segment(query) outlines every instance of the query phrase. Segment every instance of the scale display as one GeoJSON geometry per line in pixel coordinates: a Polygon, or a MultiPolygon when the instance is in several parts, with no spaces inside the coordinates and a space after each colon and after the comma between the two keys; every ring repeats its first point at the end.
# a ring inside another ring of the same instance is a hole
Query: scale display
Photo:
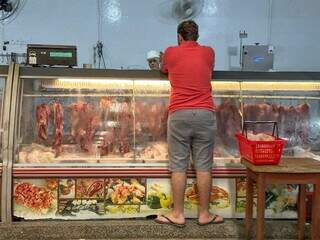
{"type": "Polygon", "coordinates": [[[28,45],[27,52],[27,56],[28,64],[35,66],[45,65],[48,66],[67,66],[71,67],[73,66],[77,66],[77,50],[76,46],[49,45],[37,45],[31,44],[33,45],[28,45]]]}

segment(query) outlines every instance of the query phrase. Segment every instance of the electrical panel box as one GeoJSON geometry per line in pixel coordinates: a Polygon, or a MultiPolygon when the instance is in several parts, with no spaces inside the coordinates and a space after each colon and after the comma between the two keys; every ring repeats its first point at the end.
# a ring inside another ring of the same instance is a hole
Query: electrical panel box
{"type": "Polygon", "coordinates": [[[245,71],[268,71],[272,69],[273,69],[274,53],[274,51],[273,46],[267,45],[245,45],[243,46],[242,57],[242,70],[245,71]]]}
{"type": "Polygon", "coordinates": [[[76,46],[56,45],[48,45],[32,44],[28,44],[27,47],[27,64],[35,66],[39,65],[58,66],[67,66],[71,67],[73,66],[77,66],[77,50],[76,46]]]}

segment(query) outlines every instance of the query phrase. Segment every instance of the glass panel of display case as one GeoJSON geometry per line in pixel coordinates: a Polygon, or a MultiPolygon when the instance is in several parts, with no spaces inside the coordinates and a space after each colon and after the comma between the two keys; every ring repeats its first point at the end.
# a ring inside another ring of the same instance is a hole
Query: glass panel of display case
{"type": "Polygon", "coordinates": [[[71,79],[64,78],[60,79],[21,79],[21,91],[18,98],[19,104],[17,115],[18,116],[15,147],[16,153],[16,163],[44,164],[67,163],[107,163],[130,162],[134,161],[134,133],[133,100],[133,82],[129,80],[95,79],[71,79]]]}
{"type": "MultiPolygon", "coordinates": [[[[168,81],[145,81],[135,80],[134,85],[135,119],[136,159],[147,163],[168,162],[168,154],[166,140],[167,107],[169,98],[170,85],[168,81]]],[[[234,137],[235,133],[240,130],[241,124],[241,120],[239,112],[240,107],[239,98],[240,95],[238,82],[218,82],[213,81],[212,84],[214,99],[217,115],[217,131],[215,139],[214,162],[216,166],[238,165],[239,161],[237,143],[234,137]]]]}
{"type": "Polygon", "coordinates": [[[134,110],[135,120],[135,135],[136,159],[146,163],[159,163],[168,161],[168,149],[166,140],[167,120],[168,114],[167,110],[169,97],[170,86],[168,81],[148,80],[150,81],[136,80],[134,83],[134,98],[135,106],[134,110]]]}
{"type": "Polygon", "coordinates": [[[5,86],[5,78],[1,77],[0,78],[0,150],[0,164],[2,161],[2,149],[3,131],[4,131],[3,126],[3,117],[4,101],[5,95],[4,97],[5,91],[4,92],[5,86]]]}
{"type": "Polygon", "coordinates": [[[212,85],[214,101],[216,107],[216,111],[217,129],[215,137],[214,156],[214,166],[240,166],[240,161],[237,142],[235,138],[235,133],[241,130],[240,100],[240,93],[239,82],[223,82],[213,81],[212,85]]]}
{"type": "MultiPolygon", "coordinates": [[[[319,103],[320,97],[320,84],[315,82],[272,82],[268,83],[244,83],[242,87],[243,91],[244,113],[245,120],[258,121],[277,121],[279,129],[279,136],[287,140],[283,153],[284,156],[307,157],[320,158],[320,107],[319,103]]],[[[251,129],[252,131],[270,133],[272,132],[272,127],[268,126],[256,125],[251,129]]]]}

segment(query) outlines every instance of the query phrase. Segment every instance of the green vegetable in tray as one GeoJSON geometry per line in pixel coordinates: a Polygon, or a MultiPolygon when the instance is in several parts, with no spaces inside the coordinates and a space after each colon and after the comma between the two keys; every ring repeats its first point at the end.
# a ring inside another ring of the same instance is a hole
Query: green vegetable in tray
{"type": "Polygon", "coordinates": [[[160,209],[161,207],[160,201],[160,197],[159,196],[150,194],[149,196],[148,194],[147,201],[147,205],[150,207],[148,208],[155,209],[160,209]]]}
{"type": "Polygon", "coordinates": [[[189,210],[192,209],[193,206],[190,202],[186,201],[184,203],[184,208],[189,210]]]}
{"type": "Polygon", "coordinates": [[[246,204],[246,200],[244,199],[240,199],[242,200],[238,200],[237,203],[236,208],[236,212],[243,213],[241,212],[245,212],[246,204]]]}

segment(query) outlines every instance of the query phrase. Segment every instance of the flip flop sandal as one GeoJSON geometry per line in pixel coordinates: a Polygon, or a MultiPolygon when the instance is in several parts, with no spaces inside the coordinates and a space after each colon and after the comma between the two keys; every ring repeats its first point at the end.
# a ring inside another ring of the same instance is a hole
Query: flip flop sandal
{"type": "Polygon", "coordinates": [[[160,215],[160,217],[162,217],[168,221],[166,221],[160,220],[156,218],[154,221],[159,224],[166,224],[171,225],[176,227],[181,228],[185,227],[185,224],[181,224],[173,222],[171,219],[163,215],[160,215]]]}
{"type": "Polygon", "coordinates": [[[206,223],[198,223],[200,222],[196,223],[200,226],[203,226],[211,224],[220,224],[224,223],[224,220],[216,220],[218,216],[219,215],[215,215],[212,220],[206,223]]]}

